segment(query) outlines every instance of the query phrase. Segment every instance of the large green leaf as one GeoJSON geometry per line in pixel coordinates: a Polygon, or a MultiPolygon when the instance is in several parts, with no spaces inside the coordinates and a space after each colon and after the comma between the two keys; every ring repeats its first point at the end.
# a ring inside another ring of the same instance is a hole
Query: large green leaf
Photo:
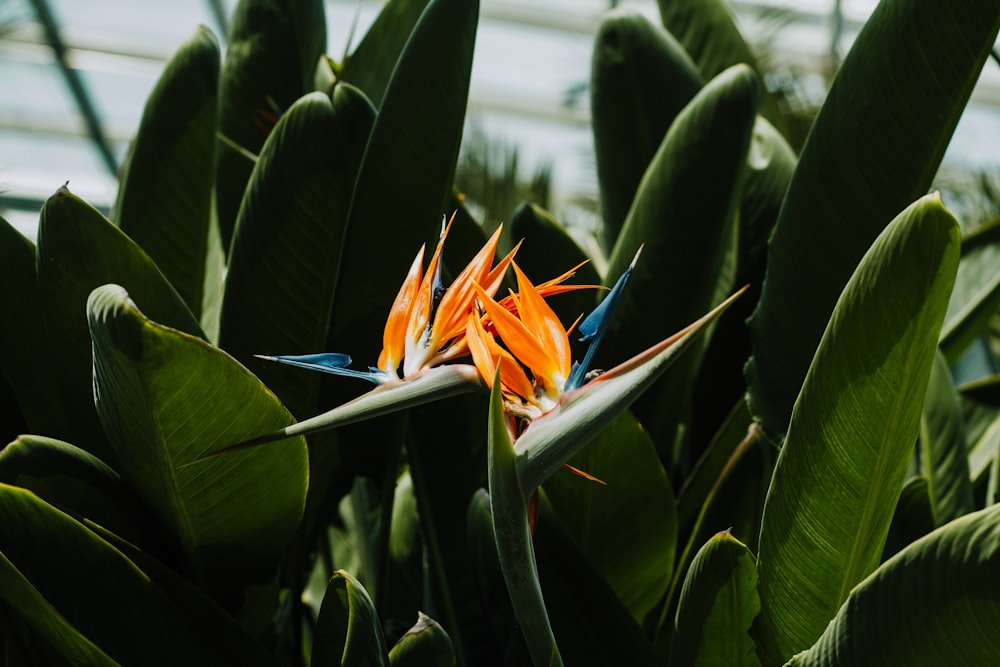
{"type": "Polygon", "coordinates": [[[338,570],[330,580],[317,620],[311,660],[311,665],[341,665],[355,667],[379,666],[384,667],[388,664],[388,652],[377,613],[370,597],[359,581],[345,571],[338,570]]]}
{"type": "Polygon", "coordinates": [[[49,650],[72,664],[99,665],[217,665],[238,664],[216,648],[210,627],[199,627],[190,622],[140,569],[123,554],[69,516],[38,499],[32,492],[0,483],[0,559],[0,599],[45,642],[34,657],[41,664],[52,664],[49,650]]]}
{"type": "Polygon", "coordinates": [[[479,0],[431,0],[413,29],[387,87],[358,175],[342,249],[341,268],[336,286],[331,334],[337,350],[348,352],[366,364],[375,360],[381,343],[386,304],[391,304],[398,290],[399,283],[417,248],[438,236],[444,206],[452,194],[452,177],[462,135],[478,16],[479,0]]]}
{"type": "Polygon", "coordinates": [[[975,0],[958,5],[930,0],[896,0],[880,3],[853,45],[814,124],[793,177],[770,244],[767,272],[760,301],[750,321],[754,353],[747,371],[752,412],[772,438],[780,439],[787,430],[793,405],[835,303],[863,254],[888,221],[907,205],[926,192],[1000,26],[1000,3],[996,0],[975,0]],[[795,326],[788,326],[789,315],[794,314],[795,326]]]}
{"type": "MultiPolygon", "coordinates": [[[[619,276],[642,244],[648,260],[640,258],[605,340],[605,354],[634,354],[708,310],[734,288],[738,237],[735,215],[754,120],[758,91],[755,77],[747,66],[736,66],[713,79],[687,105],[668,130],[643,179],[609,261],[605,284],[619,276]]],[[[689,387],[702,353],[687,356],[682,366],[639,401],[634,410],[651,433],[663,457],[677,461],[686,458],[682,453],[663,455],[672,448],[679,424],[685,420],[689,409],[689,387]]]]}
{"type": "Polygon", "coordinates": [[[214,190],[220,56],[218,43],[208,28],[200,27],[180,48],[167,64],[147,101],[139,129],[126,166],[115,213],[115,223],[150,255],[196,316],[200,315],[204,301],[210,224],[212,219],[212,194],[214,190]]]}
{"type": "MultiPolygon", "coordinates": [[[[738,29],[726,0],[657,0],[663,25],[680,43],[693,60],[704,78],[711,79],[724,70],[739,63],[747,64],[755,70],[763,90],[762,74],[753,53],[738,29]]],[[[780,128],[784,123],[771,96],[765,96],[761,111],[768,121],[780,128]]]]}
{"type": "Polygon", "coordinates": [[[108,449],[105,436],[95,412],[92,381],[91,342],[87,327],[86,304],[92,289],[113,282],[125,286],[135,298],[140,300],[152,318],[166,325],[196,336],[203,337],[199,324],[183,301],[146,253],[96,210],[63,187],[44,204],[40,220],[37,249],[38,295],[44,310],[44,324],[50,343],[45,354],[50,358],[71,430],[61,438],[90,451],[113,466],[117,459],[108,449]]]}
{"type": "Polygon", "coordinates": [[[317,91],[302,98],[284,115],[265,144],[249,182],[239,216],[231,250],[220,332],[220,346],[257,374],[299,419],[315,414],[321,375],[253,358],[255,354],[274,355],[315,353],[325,349],[346,217],[358,167],[375,113],[366,98],[352,86],[338,85],[332,99],[317,91]]]}
{"type": "Polygon", "coordinates": [[[168,525],[189,560],[198,581],[210,590],[225,592],[267,577],[302,516],[308,474],[304,441],[295,438],[276,447],[195,462],[225,444],[292,422],[291,415],[255,377],[222,351],[198,339],[147,319],[121,286],[108,285],[95,290],[87,305],[94,350],[94,380],[97,408],[120,464],[120,473],[168,525]]]}
{"type": "Polygon", "coordinates": [[[1000,579],[1000,506],[958,518],[911,545],[888,561],[852,591],[837,615],[812,647],[788,663],[797,667],[828,665],[904,665],[915,666],[993,664],[1000,653],[1000,635],[993,630],[1000,624],[1000,596],[995,585],[1000,579]]]}
{"type": "Polygon", "coordinates": [[[376,107],[380,107],[390,78],[399,58],[401,52],[429,0],[389,0],[383,7],[379,15],[367,31],[355,50],[345,59],[340,74],[341,79],[351,83],[363,90],[376,107]]]}
{"type": "Polygon", "coordinates": [[[16,400],[18,409],[31,432],[65,438],[72,431],[59,394],[56,364],[51,358],[52,349],[44,329],[43,306],[39,298],[36,276],[36,249],[34,244],[0,216],[0,304],[0,348],[5,352],[0,357],[0,372],[7,381],[16,400]]]}
{"type": "Polygon", "coordinates": [[[962,409],[944,356],[939,351],[935,356],[924,404],[920,432],[920,473],[926,477],[936,525],[943,524],[973,510],[973,501],[962,409]]]}
{"type": "Polygon", "coordinates": [[[602,243],[608,252],[612,249],[628,213],[643,175],[674,118],[702,86],[702,79],[690,58],[671,35],[652,23],[633,8],[623,7],[604,14],[597,30],[591,70],[591,111],[602,214],[602,243]]]}
{"type": "Polygon", "coordinates": [[[851,590],[877,566],[912,453],[938,337],[958,263],[958,226],[936,196],[927,196],[906,209],[886,228],[865,256],[837,304],[793,411],[791,426],[776,465],[764,507],[759,544],[759,568],[762,609],[758,629],[762,657],[767,664],[786,659],[815,642],[851,590]]]}
{"type": "Polygon", "coordinates": [[[253,166],[253,160],[246,152],[255,154],[259,152],[277,115],[290,107],[295,100],[312,89],[317,64],[326,47],[327,40],[324,4],[321,0],[240,0],[233,11],[220,83],[219,130],[224,139],[218,154],[216,194],[219,227],[224,248],[228,250],[245,187],[253,166]]]}
{"type": "Polygon", "coordinates": [[[543,486],[549,500],[574,543],[606,580],[640,625],[665,593],[673,572],[677,535],[677,515],[672,489],[649,437],[630,413],[624,413],[611,422],[588,446],[569,460],[569,464],[604,482],[606,486],[564,471],[553,475],[543,486]]]}
{"type": "Polygon", "coordinates": [[[701,665],[760,666],[755,643],[750,634],[751,627],[761,605],[757,592],[757,575],[754,557],[744,544],[725,531],[715,535],[700,549],[687,574],[681,594],[670,652],[670,666],[701,665]]]}

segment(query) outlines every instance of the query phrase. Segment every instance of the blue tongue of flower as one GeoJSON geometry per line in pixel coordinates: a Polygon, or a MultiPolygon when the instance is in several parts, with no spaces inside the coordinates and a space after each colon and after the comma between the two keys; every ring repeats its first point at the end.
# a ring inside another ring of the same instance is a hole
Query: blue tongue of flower
{"type": "Polygon", "coordinates": [[[624,289],[642,251],[643,247],[641,244],[632,261],[616,282],[614,286],[602,302],[584,318],[578,327],[581,342],[590,342],[583,360],[574,364],[564,390],[569,391],[581,386],[595,354],[610,324],[624,289]]]}
{"type": "Polygon", "coordinates": [[[347,368],[353,362],[349,355],[341,353],[318,353],[320,354],[271,356],[259,355],[254,355],[258,358],[277,362],[302,368],[337,375],[365,379],[379,385],[384,379],[384,374],[381,370],[373,369],[363,371],[347,368]]]}

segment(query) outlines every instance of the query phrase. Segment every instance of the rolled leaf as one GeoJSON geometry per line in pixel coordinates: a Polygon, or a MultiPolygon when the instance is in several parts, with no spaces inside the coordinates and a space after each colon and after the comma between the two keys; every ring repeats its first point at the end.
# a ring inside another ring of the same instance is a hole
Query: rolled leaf
{"type": "Polygon", "coordinates": [[[1000,581],[1000,507],[995,506],[960,518],[942,527],[911,545],[889,560],[853,590],[836,616],[812,647],[795,657],[787,664],[797,667],[851,664],[932,666],[945,664],[990,665],[1000,653],[1000,636],[991,630],[1000,624],[1000,597],[995,586],[985,583],[1000,581]]]}
{"type": "Polygon", "coordinates": [[[676,617],[676,625],[670,648],[670,665],[678,667],[685,665],[724,665],[757,667],[761,664],[751,632],[752,623],[760,609],[760,601],[757,592],[757,576],[755,560],[747,547],[725,530],[711,538],[699,551],[687,573],[676,617]]]}
{"type": "Polygon", "coordinates": [[[793,405],[837,299],[863,254],[889,221],[908,204],[926,193],[1000,26],[1000,6],[996,0],[976,0],[959,6],[930,0],[899,0],[879,4],[858,36],[838,74],[814,124],[789,187],[770,245],[767,272],[761,298],[750,322],[754,353],[747,369],[751,410],[772,439],[779,439],[786,433],[793,405]],[[795,313],[795,327],[788,326],[788,314],[795,313]]]}
{"type": "Polygon", "coordinates": [[[213,34],[201,26],[170,59],[146,103],[139,129],[125,168],[114,218],[122,230],[150,255],[196,317],[201,315],[204,300],[214,184],[218,120],[218,84],[220,68],[219,46],[213,34]]]}
{"type": "Polygon", "coordinates": [[[388,663],[388,651],[383,637],[379,618],[369,595],[359,581],[343,570],[338,570],[330,580],[317,620],[311,660],[312,665],[349,665],[386,667],[388,663]]]}
{"type": "Polygon", "coordinates": [[[837,304],[795,406],[789,431],[776,465],[764,507],[759,543],[758,566],[762,609],[757,631],[763,662],[774,664],[813,644],[854,587],[877,566],[912,453],[941,325],[958,264],[958,226],[936,196],[927,196],[906,209],[887,228],[864,257],[837,304]]]}
{"type": "Polygon", "coordinates": [[[147,319],[122,287],[109,284],[94,291],[87,306],[94,351],[94,381],[97,409],[115,452],[123,478],[142,496],[174,534],[201,585],[222,594],[269,577],[280,553],[295,530],[302,515],[308,476],[304,440],[297,438],[284,442],[284,446],[192,463],[221,446],[292,422],[291,416],[257,379],[222,351],[198,339],[147,319]]]}
{"type": "Polygon", "coordinates": [[[396,667],[452,667],[455,663],[455,656],[451,640],[440,624],[421,612],[418,612],[418,619],[415,625],[408,630],[392,648],[389,653],[389,665],[396,667]]]}

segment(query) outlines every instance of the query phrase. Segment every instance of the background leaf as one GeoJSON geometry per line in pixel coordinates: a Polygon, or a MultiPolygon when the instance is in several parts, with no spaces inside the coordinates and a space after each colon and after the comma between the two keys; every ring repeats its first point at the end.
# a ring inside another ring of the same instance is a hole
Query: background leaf
{"type": "Polygon", "coordinates": [[[793,405],[835,302],[864,253],[887,222],[908,204],[926,192],[1000,26],[997,0],[976,0],[959,7],[930,0],[899,0],[880,3],[857,37],[838,74],[814,124],[789,187],[770,245],[767,272],[761,298],[750,322],[754,353],[747,368],[751,409],[770,437],[780,439],[786,431],[793,405]],[[787,327],[787,314],[795,313],[796,327],[787,327]]]}
{"type": "Polygon", "coordinates": [[[359,667],[388,665],[388,652],[382,633],[378,616],[370,597],[358,580],[343,570],[335,572],[329,583],[317,621],[311,661],[312,665],[355,665],[359,667]]]}
{"type": "Polygon", "coordinates": [[[757,631],[763,662],[770,664],[788,658],[815,642],[851,589],[877,567],[913,448],[940,329],[958,262],[958,227],[936,196],[927,196],[901,213],[886,229],[865,256],[837,304],[793,412],[792,422],[775,468],[761,523],[758,563],[762,609],[757,631]]]}
{"type": "Polygon", "coordinates": [[[114,218],[123,231],[150,255],[196,317],[200,316],[204,300],[214,184],[218,113],[219,45],[208,28],[200,27],[180,48],[167,64],[148,100],[125,168],[114,218]]]}

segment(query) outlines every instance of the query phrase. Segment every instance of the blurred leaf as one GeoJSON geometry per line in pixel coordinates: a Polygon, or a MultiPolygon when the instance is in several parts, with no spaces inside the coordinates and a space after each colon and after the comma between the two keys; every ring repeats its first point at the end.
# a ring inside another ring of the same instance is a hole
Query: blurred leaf
{"type": "Polygon", "coordinates": [[[452,667],[455,663],[455,656],[451,640],[446,632],[436,621],[418,611],[418,619],[415,625],[408,630],[392,648],[389,653],[389,665],[401,667],[411,666],[418,667],[452,667]]]}
{"type": "Polygon", "coordinates": [[[213,627],[196,627],[182,615],[148,577],[116,549],[65,514],[47,504],[25,489],[0,484],[0,558],[0,598],[40,636],[46,645],[70,663],[92,665],[225,665],[234,663],[218,651],[211,639],[213,627]]]}
{"type": "Polygon", "coordinates": [[[170,59],[146,103],[139,129],[125,168],[114,218],[121,229],[151,256],[196,317],[201,315],[205,295],[209,229],[212,218],[212,194],[214,189],[220,58],[219,46],[213,34],[201,26],[170,59]]]}
{"type": "Polygon", "coordinates": [[[673,571],[677,538],[677,514],[672,489],[649,437],[631,414],[623,413],[617,417],[588,445],[569,460],[569,464],[604,482],[606,486],[564,471],[555,474],[545,482],[544,488],[548,498],[572,540],[591,565],[602,575],[635,619],[640,624],[665,593],[673,571]]]}
{"type": "Polygon", "coordinates": [[[970,476],[973,482],[980,480],[997,455],[997,450],[1000,445],[1000,375],[995,375],[960,387],[959,392],[966,429],[970,476]]]}
{"type": "Polygon", "coordinates": [[[320,352],[325,349],[346,217],[357,169],[374,116],[370,103],[354,87],[339,85],[332,100],[318,91],[302,98],[289,109],[266,142],[249,182],[237,223],[228,270],[219,345],[256,373],[298,419],[316,413],[321,376],[257,359],[252,355],[301,354],[320,352]]]}
{"type": "Polygon", "coordinates": [[[380,107],[389,81],[404,47],[429,0],[389,0],[383,6],[378,16],[369,28],[353,53],[346,58],[340,74],[342,80],[351,83],[364,91],[376,108],[380,107]]]}
{"type": "Polygon", "coordinates": [[[505,417],[498,373],[495,378],[490,401],[488,446],[488,479],[496,544],[500,565],[513,608],[534,664],[555,666],[563,663],[551,626],[539,581],[533,546],[523,481],[519,479],[518,461],[505,417]]]}
{"type": "Polygon", "coordinates": [[[996,269],[1000,258],[1000,243],[988,242],[990,236],[995,236],[998,228],[987,228],[963,237],[962,257],[941,336],[940,345],[949,364],[953,365],[972,342],[986,331],[990,320],[1000,305],[1000,272],[996,269]]]}
{"type": "Polygon", "coordinates": [[[926,666],[947,664],[990,665],[1000,653],[1000,635],[990,630],[1000,624],[1000,598],[994,585],[984,587],[984,583],[1000,581],[1000,506],[958,518],[911,545],[884,564],[852,591],[837,615],[810,649],[796,656],[788,665],[899,665],[926,666]]]}
{"type": "Polygon", "coordinates": [[[315,70],[327,43],[324,3],[320,0],[240,0],[233,11],[220,83],[219,105],[219,132],[225,138],[218,153],[216,193],[218,222],[224,249],[229,249],[239,208],[254,163],[243,151],[258,154],[277,118],[301,96],[312,89],[315,70]]]}
{"type": "Polygon", "coordinates": [[[375,665],[384,667],[389,664],[386,647],[377,613],[371,600],[364,588],[352,575],[339,569],[331,578],[317,619],[311,661],[311,665],[342,665],[356,667],[375,665]]]}
{"type": "Polygon", "coordinates": [[[676,618],[676,627],[671,643],[670,666],[695,665],[759,666],[761,662],[756,653],[756,645],[750,634],[752,624],[760,609],[760,602],[757,592],[757,575],[754,557],[743,543],[734,538],[727,530],[715,535],[699,551],[686,575],[676,618]]]}
{"type": "Polygon", "coordinates": [[[135,298],[141,300],[151,317],[165,325],[195,336],[204,337],[198,323],[181,298],[145,252],[96,210],[63,187],[44,204],[38,232],[37,261],[39,300],[43,304],[45,325],[51,344],[45,354],[53,364],[67,417],[72,427],[63,439],[89,451],[114,467],[118,461],[109,449],[94,407],[91,340],[87,327],[86,304],[92,289],[107,283],[124,284],[135,298]]]}
{"type": "Polygon", "coordinates": [[[674,118],[702,87],[702,79],[688,55],[670,34],[652,24],[632,7],[621,7],[603,15],[598,25],[591,67],[591,110],[603,222],[602,245],[610,253],[624,223],[643,175],[674,118]]]}
{"type": "Polygon", "coordinates": [[[72,431],[59,391],[55,362],[45,329],[44,312],[36,278],[36,249],[34,244],[0,216],[0,304],[0,346],[5,352],[0,358],[0,372],[9,384],[20,412],[31,432],[59,437],[68,437],[72,431]]]}
{"type": "Polygon", "coordinates": [[[923,408],[920,431],[920,471],[926,479],[936,525],[941,525],[973,510],[973,502],[966,445],[966,437],[961,406],[945,358],[940,352],[935,355],[923,408]]]}
{"type": "Polygon", "coordinates": [[[172,530],[192,566],[199,584],[222,596],[270,576],[277,557],[294,532],[302,515],[308,476],[304,443],[300,438],[277,447],[191,464],[220,446],[293,421],[290,415],[262,384],[228,355],[200,340],[147,319],[121,286],[109,285],[95,290],[87,305],[94,344],[94,378],[97,407],[119,461],[122,477],[138,492],[172,530]]]}
{"type": "Polygon", "coordinates": [[[333,349],[347,351],[359,359],[376,359],[382,337],[385,305],[393,302],[401,279],[420,245],[437,237],[445,204],[452,195],[452,177],[462,134],[478,15],[478,0],[431,0],[413,29],[387,87],[359,170],[342,248],[340,271],[335,291],[331,338],[333,349]]]}
{"type": "Polygon", "coordinates": [[[606,372],[579,388],[564,395],[557,406],[541,417],[534,419],[519,437],[516,444],[518,477],[526,495],[532,492],[617,417],[681,355],[742,292],[738,292],[690,325],[642,353],[606,372]]]}
{"type": "MultiPolygon", "coordinates": [[[[658,0],[661,19],[666,29],[675,36],[694,62],[704,79],[711,79],[729,67],[740,63],[747,64],[755,71],[761,91],[765,91],[761,72],[752,51],[740,33],[728,4],[723,0],[658,0]]],[[[765,94],[761,104],[761,114],[772,124],[783,129],[783,121],[773,100],[765,94]]]]}
{"type": "Polygon", "coordinates": [[[761,523],[758,564],[762,610],[757,629],[762,659],[768,665],[788,658],[815,642],[851,589],[877,567],[920,425],[920,417],[939,334],[958,261],[958,224],[933,195],[912,204],[886,228],[860,263],[839,300],[795,406],[789,431],[775,468],[761,523]]]}
{"type": "Polygon", "coordinates": [[[747,369],[751,410],[772,439],[779,439],[786,433],[793,405],[837,298],[871,242],[900,210],[927,191],[974,84],[997,35],[1000,18],[996,0],[977,0],[957,5],[928,0],[899,0],[879,4],[855,41],[840,70],[814,124],[789,187],[769,248],[767,275],[760,301],[750,321],[754,352],[747,369]],[[795,327],[788,327],[788,314],[795,313],[795,327]]]}

